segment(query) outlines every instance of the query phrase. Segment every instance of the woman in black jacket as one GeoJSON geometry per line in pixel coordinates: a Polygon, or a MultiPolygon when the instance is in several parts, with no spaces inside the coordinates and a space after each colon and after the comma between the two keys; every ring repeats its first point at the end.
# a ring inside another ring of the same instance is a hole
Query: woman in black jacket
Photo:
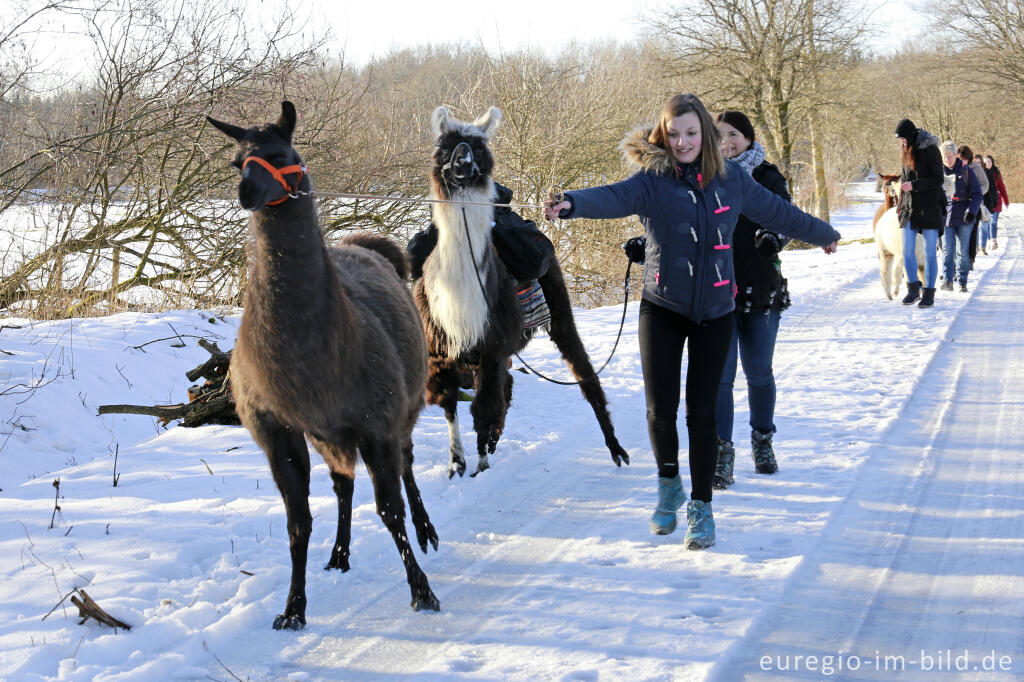
{"type": "Polygon", "coordinates": [[[908,119],[902,119],[894,132],[901,144],[902,170],[901,196],[899,200],[898,215],[900,225],[903,230],[903,253],[908,282],[908,292],[902,301],[905,306],[920,300],[918,307],[925,308],[934,305],[935,285],[938,273],[937,256],[936,252],[939,230],[944,227],[946,211],[946,200],[943,184],[944,173],[938,138],[926,131],[918,128],[908,119]],[[925,286],[922,294],[922,283],[917,279],[916,240],[918,232],[923,236],[925,244],[925,286]]]}
{"type": "MultiPolygon", "coordinates": [[[[716,423],[719,440],[719,455],[714,481],[715,489],[724,489],[733,483],[735,451],[733,444],[734,405],[733,392],[738,360],[742,362],[748,387],[749,422],[751,427],[752,454],[757,473],[774,474],[778,469],[772,446],[776,389],[772,366],[773,354],[782,311],[790,305],[786,279],[782,276],[779,255],[787,240],[740,215],[733,236],[733,257],[737,289],[733,337],[718,393],[716,423]]],[[[755,138],[755,131],[748,117],[740,111],[725,111],[716,118],[716,125],[722,137],[721,149],[724,158],[734,160],[761,185],[787,201],[791,200],[785,178],[775,166],[765,160],[765,151],[755,138]]]]}

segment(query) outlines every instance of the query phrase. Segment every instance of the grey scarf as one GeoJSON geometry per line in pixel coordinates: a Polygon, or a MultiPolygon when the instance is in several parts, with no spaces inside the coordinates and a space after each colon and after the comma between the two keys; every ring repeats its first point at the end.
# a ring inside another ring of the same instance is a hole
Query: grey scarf
{"type": "Polygon", "coordinates": [[[736,156],[732,160],[737,162],[748,174],[752,174],[753,170],[759,166],[764,162],[766,155],[764,148],[760,143],[755,141],[749,149],[736,156]]]}

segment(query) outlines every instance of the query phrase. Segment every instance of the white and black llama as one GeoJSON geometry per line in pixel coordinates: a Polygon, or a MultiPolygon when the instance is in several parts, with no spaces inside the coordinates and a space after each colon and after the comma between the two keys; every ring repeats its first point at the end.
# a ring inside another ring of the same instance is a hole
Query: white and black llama
{"type": "MultiPolygon", "coordinates": [[[[491,232],[495,209],[485,203],[494,201],[493,157],[487,145],[502,117],[495,106],[473,123],[454,120],[445,107],[438,107],[430,118],[436,139],[431,176],[431,188],[434,198],[466,203],[434,203],[432,216],[438,231],[437,243],[423,265],[422,276],[415,284],[414,295],[425,328],[430,359],[426,401],[443,407],[448,425],[450,444],[449,476],[464,474],[466,468],[457,413],[458,390],[463,366],[474,368],[476,392],[470,409],[477,438],[478,463],[476,473],[485,470],[503,430],[512,392],[512,377],[509,371],[509,357],[526,346],[535,330],[523,331],[523,314],[516,292],[516,284],[495,252],[491,232]]],[[[551,314],[549,334],[578,381],[583,395],[592,406],[615,464],[629,463],[628,455],[616,439],[602,388],[577,331],[565,282],[558,262],[553,258],[545,274],[538,279],[551,314]]]]}
{"type": "Polygon", "coordinates": [[[284,102],[278,122],[248,129],[208,118],[211,124],[238,142],[238,151],[232,164],[242,172],[238,192],[241,206],[249,211],[248,277],[242,322],[231,360],[231,378],[239,417],[266,455],[285,504],[292,565],[290,589],[284,612],[273,620],[273,628],[302,629],[306,620],[305,572],[312,521],[308,502],[310,471],[307,437],[329,466],[339,510],[336,542],[326,569],[348,570],[352,498],[357,450],[367,468],[374,487],[377,511],[394,538],[406,570],[414,609],[439,610],[439,603],[407,542],[401,485],[404,481],[419,545],[424,552],[438,541],[413,478],[412,431],[422,407],[428,360],[420,319],[405,281],[407,266],[402,249],[386,238],[365,234],[346,237],[337,246],[327,247],[322,239],[308,175],[291,143],[297,117],[291,102],[284,102]]]}

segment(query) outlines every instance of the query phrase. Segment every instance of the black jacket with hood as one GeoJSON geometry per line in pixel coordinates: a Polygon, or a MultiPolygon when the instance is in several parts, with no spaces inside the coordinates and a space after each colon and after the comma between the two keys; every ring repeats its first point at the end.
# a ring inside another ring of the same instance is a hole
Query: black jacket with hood
{"type": "Polygon", "coordinates": [[[918,129],[911,150],[914,168],[902,167],[901,182],[911,182],[911,192],[901,192],[898,211],[900,227],[910,227],[918,231],[925,229],[939,229],[945,226],[946,198],[943,188],[944,173],[938,138],[925,130],[918,129]]]}
{"type": "MultiPolygon", "coordinates": [[[[737,222],[733,238],[735,276],[737,285],[736,306],[737,311],[748,312],[783,311],[790,305],[787,283],[781,272],[781,262],[776,254],[768,256],[758,251],[755,245],[756,236],[762,227],[742,214],[737,222]]],[[[791,201],[786,180],[776,166],[766,161],[753,169],[752,176],[759,184],[787,201],[791,201]]]]}

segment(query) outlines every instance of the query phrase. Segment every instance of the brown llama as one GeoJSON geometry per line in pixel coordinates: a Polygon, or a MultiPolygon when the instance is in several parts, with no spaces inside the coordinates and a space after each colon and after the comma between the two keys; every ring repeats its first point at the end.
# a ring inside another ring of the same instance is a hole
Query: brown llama
{"type": "MultiPolygon", "coordinates": [[[[458,203],[433,204],[433,218],[438,230],[437,244],[423,263],[423,275],[414,286],[415,300],[424,322],[430,359],[426,401],[442,406],[449,427],[450,453],[449,477],[464,474],[466,468],[457,415],[457,401],[462,367],[469,365],[475,369],[477,390],[470,409],[477,438],[478,465],[475,474],[489,468],[488,455],[493,454],[502,432],[512,393],[512,377],[508,370],[510,356],[525,348],[534,331],[523,332],[523,316],[513,280],[492,245],[493,207],[458,203]]],[[[445,106],[434,110],[431,121],[436,139],[430,185],[435,199],[487,203],[494,200],[493,157],[487,145],[502,116],[495,106],[472,124],[451,119],[445,106]]],[[[592,406],[615,465],[629,464],[629,457],[615,436],[604,393],[575,326],[570,299],[559,264],[553,259],[546,273],[538,280],[551,312],[550,336],[579,383],[584,397],[592,406]]]]}
{"type": "Polygon", "coordinates": [[[378,513],[393,537],[405,567],[412,596],[412,608],[439,610],[439,603],[415,559],[405,533],[405,508],[399,480],[404,482],[419,545],[425,553],[428,542],[437,548],[438,538],[424,507],[413,476],[412,431],[422,407],[428,360],[420,320],[405,281],[408,269],[403,251],[390,240],[368,234],[348,236],[337,246],[326,247],[320,231],[309,178],[291,142],[296,120],[295,106],[285,101],[277,123],[246,129],[206,117],[211,124],[238,142],[238,150],[232,164],[242,172],[238,190],[240,205],[249,212],[248,275],[243,316],[231,361],[231,376],[239,418],[268,457],[272,474],[285,502],[292,567],[290,588],[284,612],[274,619],[273,628],[301,629],[305,624],[305,572],[312,521],[309,506],[310,459],[306,443],[307,437],[328,465],[339,506],[337,537],[327,568],[348,571],[352,497],[357,449],[373,482],[378,513]]]}

